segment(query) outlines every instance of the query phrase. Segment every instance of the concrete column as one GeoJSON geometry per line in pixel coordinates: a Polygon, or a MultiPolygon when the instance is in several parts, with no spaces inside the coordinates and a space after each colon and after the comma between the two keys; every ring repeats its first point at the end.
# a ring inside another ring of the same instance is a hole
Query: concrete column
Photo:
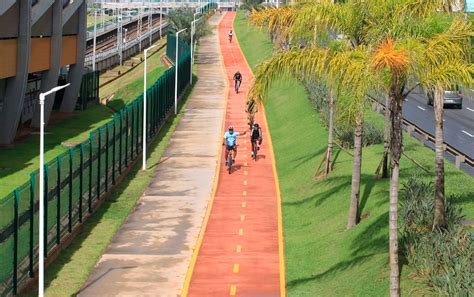
{"type": "Polygon", "coordinates": [[[8,144],[12,143],[15,137],[19,122],[21,118],[24,98],[27,85],[30,50],[31,38],[31,0],[18,0],[19,19],[18,20],[17,57],[16,76],[7,79],[6,83],[5,96],[2,110],[0,113],[0,144],[8,144]]]}
{"type": "MultiPolygon", "coordinates": [[[[61,65],[62,43],[62,1],[60,0],[56,0],[52,7],[52,22],[51,24],[52,32],[51,36],[50,69],[42,73],[42,76],[40,92],[46,92],[57,85],[61,65]]],[[[48,124],[54,103],[55,94],[46,96],[44,108],[44,116],[45,124],[48,124]]],[[[32,127],[39,128],[40,122],[40,107],[37,103],[31,124],[32,127]]]]}
{"type": "Polygon", "coordinates": [[[86,1],[83,0],[82,3],[77,12],[78,14],[78,24],[77,47],[77,51],[76,64],[70,66],[68,77],[68,81],[72,84],[65,89],[63,100],[60,107],[60,112],[70,112],[74,111],[78,97],[81,85],[82,77],[84,73],[84,64],[86,44],[87,34],[87,6],[86,1]]]}

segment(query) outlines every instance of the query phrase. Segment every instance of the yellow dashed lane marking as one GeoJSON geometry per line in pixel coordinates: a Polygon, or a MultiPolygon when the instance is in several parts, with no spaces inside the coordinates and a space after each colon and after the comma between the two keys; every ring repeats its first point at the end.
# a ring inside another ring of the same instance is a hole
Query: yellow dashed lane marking
{"type": "Polygon", "coordinates": [[[243,191],[243,196],[246,196],[247,195],[247,191],[243,191]]]}
{"type": "Polygon", "coordinates": [[[243,221],[245,220],[245,215],[243,214],[240,215],[240,220],[243,221]]]}
{"type": "Polygon", "coordinates": [[[230,296],[234,296],[236,295],[236,291],[237,289],[236,285],[231,285],[230,288],[230,296]]]}
{"type": "Polygon", "coordinates": [[[244,166],[248,166],[247,162],[244,162],[244,166]]]}
{"type": "Polygon", "coordinates": [[[241,245],[237,245],[236,248],[236,252],[239,253],[240,253],[242,248],[241,245]]]}
{"type": "Polygon", "coordinates": [[[243,184],[246,185],[247,185],[247,180],[244,180],[243,184]]]}
{"type": "Polygon", "coordinates": [[[240,228],[239,231],[238,235],[239,233],[239,236],[241,236],[243,235],[243,228],[240,228]]]}
{"type": "Polygon", "coordinates": [[[248,175],[248,171],[244,171],[244,175],[248,175]]]}
{"type": "Polygon", "coordinates": [[[242,207],[245,208],[246,206],[246,202],[242,202],[242,207]]]}
{"type": "Polygon", "coordinates": [[[233,273],[238,273],[239,271],[239,264],[234,264],[233,267],[233,273]]]}

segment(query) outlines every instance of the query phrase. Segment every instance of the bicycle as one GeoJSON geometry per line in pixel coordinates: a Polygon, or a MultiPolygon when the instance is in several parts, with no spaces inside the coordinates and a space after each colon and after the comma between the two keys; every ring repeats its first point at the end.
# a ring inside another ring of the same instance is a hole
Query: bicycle
{"type": "Polygon", "coordinates": [[[257,153],[259,149],[259,147],[257,143],[257,140],[252,140],[252,153],[253,151],[252,159],[253,157],[254,161],[257,161],[257,153]]]}
{"type": "Polygon", "coordinates": [[[239,89],[241,84],[241,80],[236,80],[235,83],[235,91],[237,95],[239,93],[239,89]]]}
{"type": "Polygon", "coordinates": [[[234,163],[233,156],[233,150],[229,149],[227,153],[226,160],[226,165],[228,168],[228,173],[231,174],[232,170],[232,164],[234,163]]]}

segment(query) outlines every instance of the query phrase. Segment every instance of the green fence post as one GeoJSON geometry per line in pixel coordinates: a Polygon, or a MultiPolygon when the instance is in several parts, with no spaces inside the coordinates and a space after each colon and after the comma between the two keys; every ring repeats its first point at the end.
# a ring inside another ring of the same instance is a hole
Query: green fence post
{"type": "Polygon", "coordinates": [[[122,173],[122,147],[123,129],[123,109],[120,110],[119,119],[120,132],[119,135],[120,135],[119,142],[119,175],[123,174],[122,173]]]}
{"type": "Polygon", "coordinates": [[[45,164],[44,167],[44,219],[44,256],[46,259],[48,252],[48,239],[47,241],[48,235],[48,204],[49,200],[48,193],[48,184],[49,172],[49,168],[48,164],[45,164]]]}
{"type": "Polygon", "coordinates": [[[18,218],[19,206],[19,191],[17,187],[14,192],[14,240],[13,261],[13,294],[15,295],[17,294],[18,282],[18,240],[19,222],[18,218]]]}
{"type": "Polygon", "coordinates": [[[34,172],[30,174],[30,209],[29,213],[30,219],[29,217],[30,222],[29,227],[30,227],[29,242],[29,276],[32,277],[34,276],[34,254],[33,256],[34,250],[34,222],[35,190],[34,192],[35,186],[35,177],[36,173],[34,172]]]}
{"type": "Polygon", "coordinates": [[[112,153],[112,185],[115,185],[115,180],[116,162],[116,157],[115,159],[116,151],[116,142],[117,138],[116,133],[116,116],[114,113],[113,120],[113,134],[112,153]]]}
{"type": "Polygon", "coordinates": [[[130,113],[129,111],[129,107],[127,104],[126,109],[126,124],[125,141],[125,168],[129,167],[128,166],[128,143],[129,125],[129,117],[130,113]]]}
{"type": "Polygon", "coordinates": [[[141,133],[140,128],[140,120],[141,122],[140,115],[140,104],[141,100],[139,99],[137,102],[136,110],[137,116],[136,114],[137,119],[136,124],[136,156],[138,156],[140,150],[139,149],[139,141],[141,133]]]}
{"type": "Polygon", "coordinates": [[[90,132],[89,143],[89,187],[88,206],[88,211],[90,215],[92,212],[92,174],[93,154],[93,147],[92,149],[93,143],[94,133],[92,132],[90,132]]]}
{"type": "Polygon", "coordinates": [[[109,122],[105,124],[106,128],[106,144],[105,163],[105,192],[108,192],[108,176],[109,170],[108,166],[109,154],[109,122]]]}
{"type": "Polygon", "coordinates": [[[80,164],[79,171],[80,169],[79,182],[79,222],[82,223],[83,207],[83,160],[84,162],[83,155],[83,143],[81,143],[79,147],[80,149],[80,164]]]}
{"type": "Polygon", "coordinates": [[[98,154],[97,163],[98,161],[97,168],[98,166],[97,175],[97,199],[100,199],[100,187],[101,175],[100,177],[101,169],[101,147],[102,149],[101,139],[102,127],[99,127],[98,130],[98,154]]]}
{"type": "Polygon", "coordinates": [[[71,233],[72,231],[72,200],[73,190],[72,192],[73,184],[73,148],[70,148],[69,151],[69,189],[68,214],[68,232],[71,233]]]}
{"type": "Polygon", "coordinates": [[[56,159],[57,163],[57,188],[56,186],[57,194],[57,199],[56,218],[56,242],[59,246],[60,240],[60,220],[61,200],[61,158],[59,155],[56,159]]]}
{"type": "Polygon", "coordinates": [[[135,121],[134,111],[135,101],[132,102],[131,119],[131,144],[130,148],[131,154],[131,160],[133,160],[134,141],[134,131],[135,121]]]}

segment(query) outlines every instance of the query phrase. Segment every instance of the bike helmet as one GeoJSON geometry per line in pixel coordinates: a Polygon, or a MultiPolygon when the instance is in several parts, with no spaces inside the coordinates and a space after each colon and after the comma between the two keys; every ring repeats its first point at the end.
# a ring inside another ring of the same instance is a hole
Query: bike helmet
{"type": "Polygon", "coordinates": [[[235,128],[231,125],[232,126],[229,126],[228,130],[231,131],[235,130],[233,129],[235,128]]]}
{"type": "Polygon", "coordinates": [[[255,128],[259,128],[259,124],[257,123],[255,123],[254,126],[255,128]]]}

